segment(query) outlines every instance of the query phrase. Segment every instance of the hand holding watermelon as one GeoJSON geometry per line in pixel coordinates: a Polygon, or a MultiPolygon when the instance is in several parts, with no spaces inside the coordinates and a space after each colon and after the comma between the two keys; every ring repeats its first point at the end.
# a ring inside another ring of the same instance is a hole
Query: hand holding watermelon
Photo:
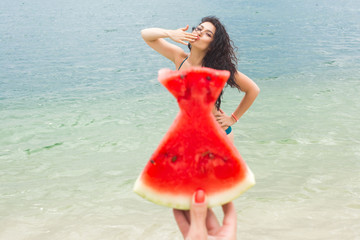
{"type": "Polygon", "coordinates": [[[221,226],[212,210],[207,208],[207,199],[204,192],[202,190],[198,190],[193,196],[190,208],[190,211],[178,210],[174,209],[174,216],[180,230],[185,240],[186,239],[207,239],[224,239],[229,240],[236,239],[237,218],[235,208],[232,202],[226,203],[223,207],[224,216],[223,225],[221,226]]]}

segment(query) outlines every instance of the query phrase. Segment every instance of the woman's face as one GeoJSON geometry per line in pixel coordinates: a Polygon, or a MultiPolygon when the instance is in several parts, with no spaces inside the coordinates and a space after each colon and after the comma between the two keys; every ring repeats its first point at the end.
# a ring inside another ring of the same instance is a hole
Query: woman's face
{"type": "Polygon", "coordinates": [[[193,33],[197,35],[198,37],[195,41],[191,43],[192,46],[200,49],[204,51],[207,51],[211,42],[213,41],[215,32],[216,30],[215,26],[212,23],[208,22],[204,22],[199,25],[193,30],[193,33]]]}

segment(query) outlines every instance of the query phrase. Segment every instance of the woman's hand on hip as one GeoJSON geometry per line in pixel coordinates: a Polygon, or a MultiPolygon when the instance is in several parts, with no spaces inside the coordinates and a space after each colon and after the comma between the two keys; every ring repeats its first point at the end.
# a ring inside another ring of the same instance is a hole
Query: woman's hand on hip
{"type": "Polygon", "coordinates": [[[230,126],[231,126],[235,123],[237,122],[232,118],[234,117],[230,116],[229,116],[225,114],[225,113],[221,111],[220,113],[220,111],[215,114],[215,117],[220,126],[225,130],[230,126]]]}

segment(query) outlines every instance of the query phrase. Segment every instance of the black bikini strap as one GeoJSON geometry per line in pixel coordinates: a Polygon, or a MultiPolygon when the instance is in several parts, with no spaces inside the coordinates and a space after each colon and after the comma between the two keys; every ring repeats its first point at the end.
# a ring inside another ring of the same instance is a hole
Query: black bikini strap
{"type": "Polygon", "coordinates": [[[178,69],[179,71],[185,61],[189,58],[187,57],[186,57],[181,64],[178,69]]]}

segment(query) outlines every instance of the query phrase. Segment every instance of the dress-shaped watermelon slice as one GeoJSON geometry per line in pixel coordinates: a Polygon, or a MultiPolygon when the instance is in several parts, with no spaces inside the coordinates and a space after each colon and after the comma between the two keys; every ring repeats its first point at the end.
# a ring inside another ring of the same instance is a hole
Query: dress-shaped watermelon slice
{"type": "Polygon", "coordinates": [[[225,131],[219,126],[212,113],[212,109],[229,76],[229,72],[205,68],[194,68],[189,70],[179,71],[174,71],[163,69],[159,71],[159,81],[174,95],[178,102],[180,110],[173,123],[156,150],[152,155],[143,171],[135,183],[134,191],[146,199],[158,204],[178,209],[189,209],[193,193],[199,189],[204,190],[207,195],[209,207],[224,204],[231,201],[255,184],[254,176],[235,147],[226,135],[225,131]]]}

